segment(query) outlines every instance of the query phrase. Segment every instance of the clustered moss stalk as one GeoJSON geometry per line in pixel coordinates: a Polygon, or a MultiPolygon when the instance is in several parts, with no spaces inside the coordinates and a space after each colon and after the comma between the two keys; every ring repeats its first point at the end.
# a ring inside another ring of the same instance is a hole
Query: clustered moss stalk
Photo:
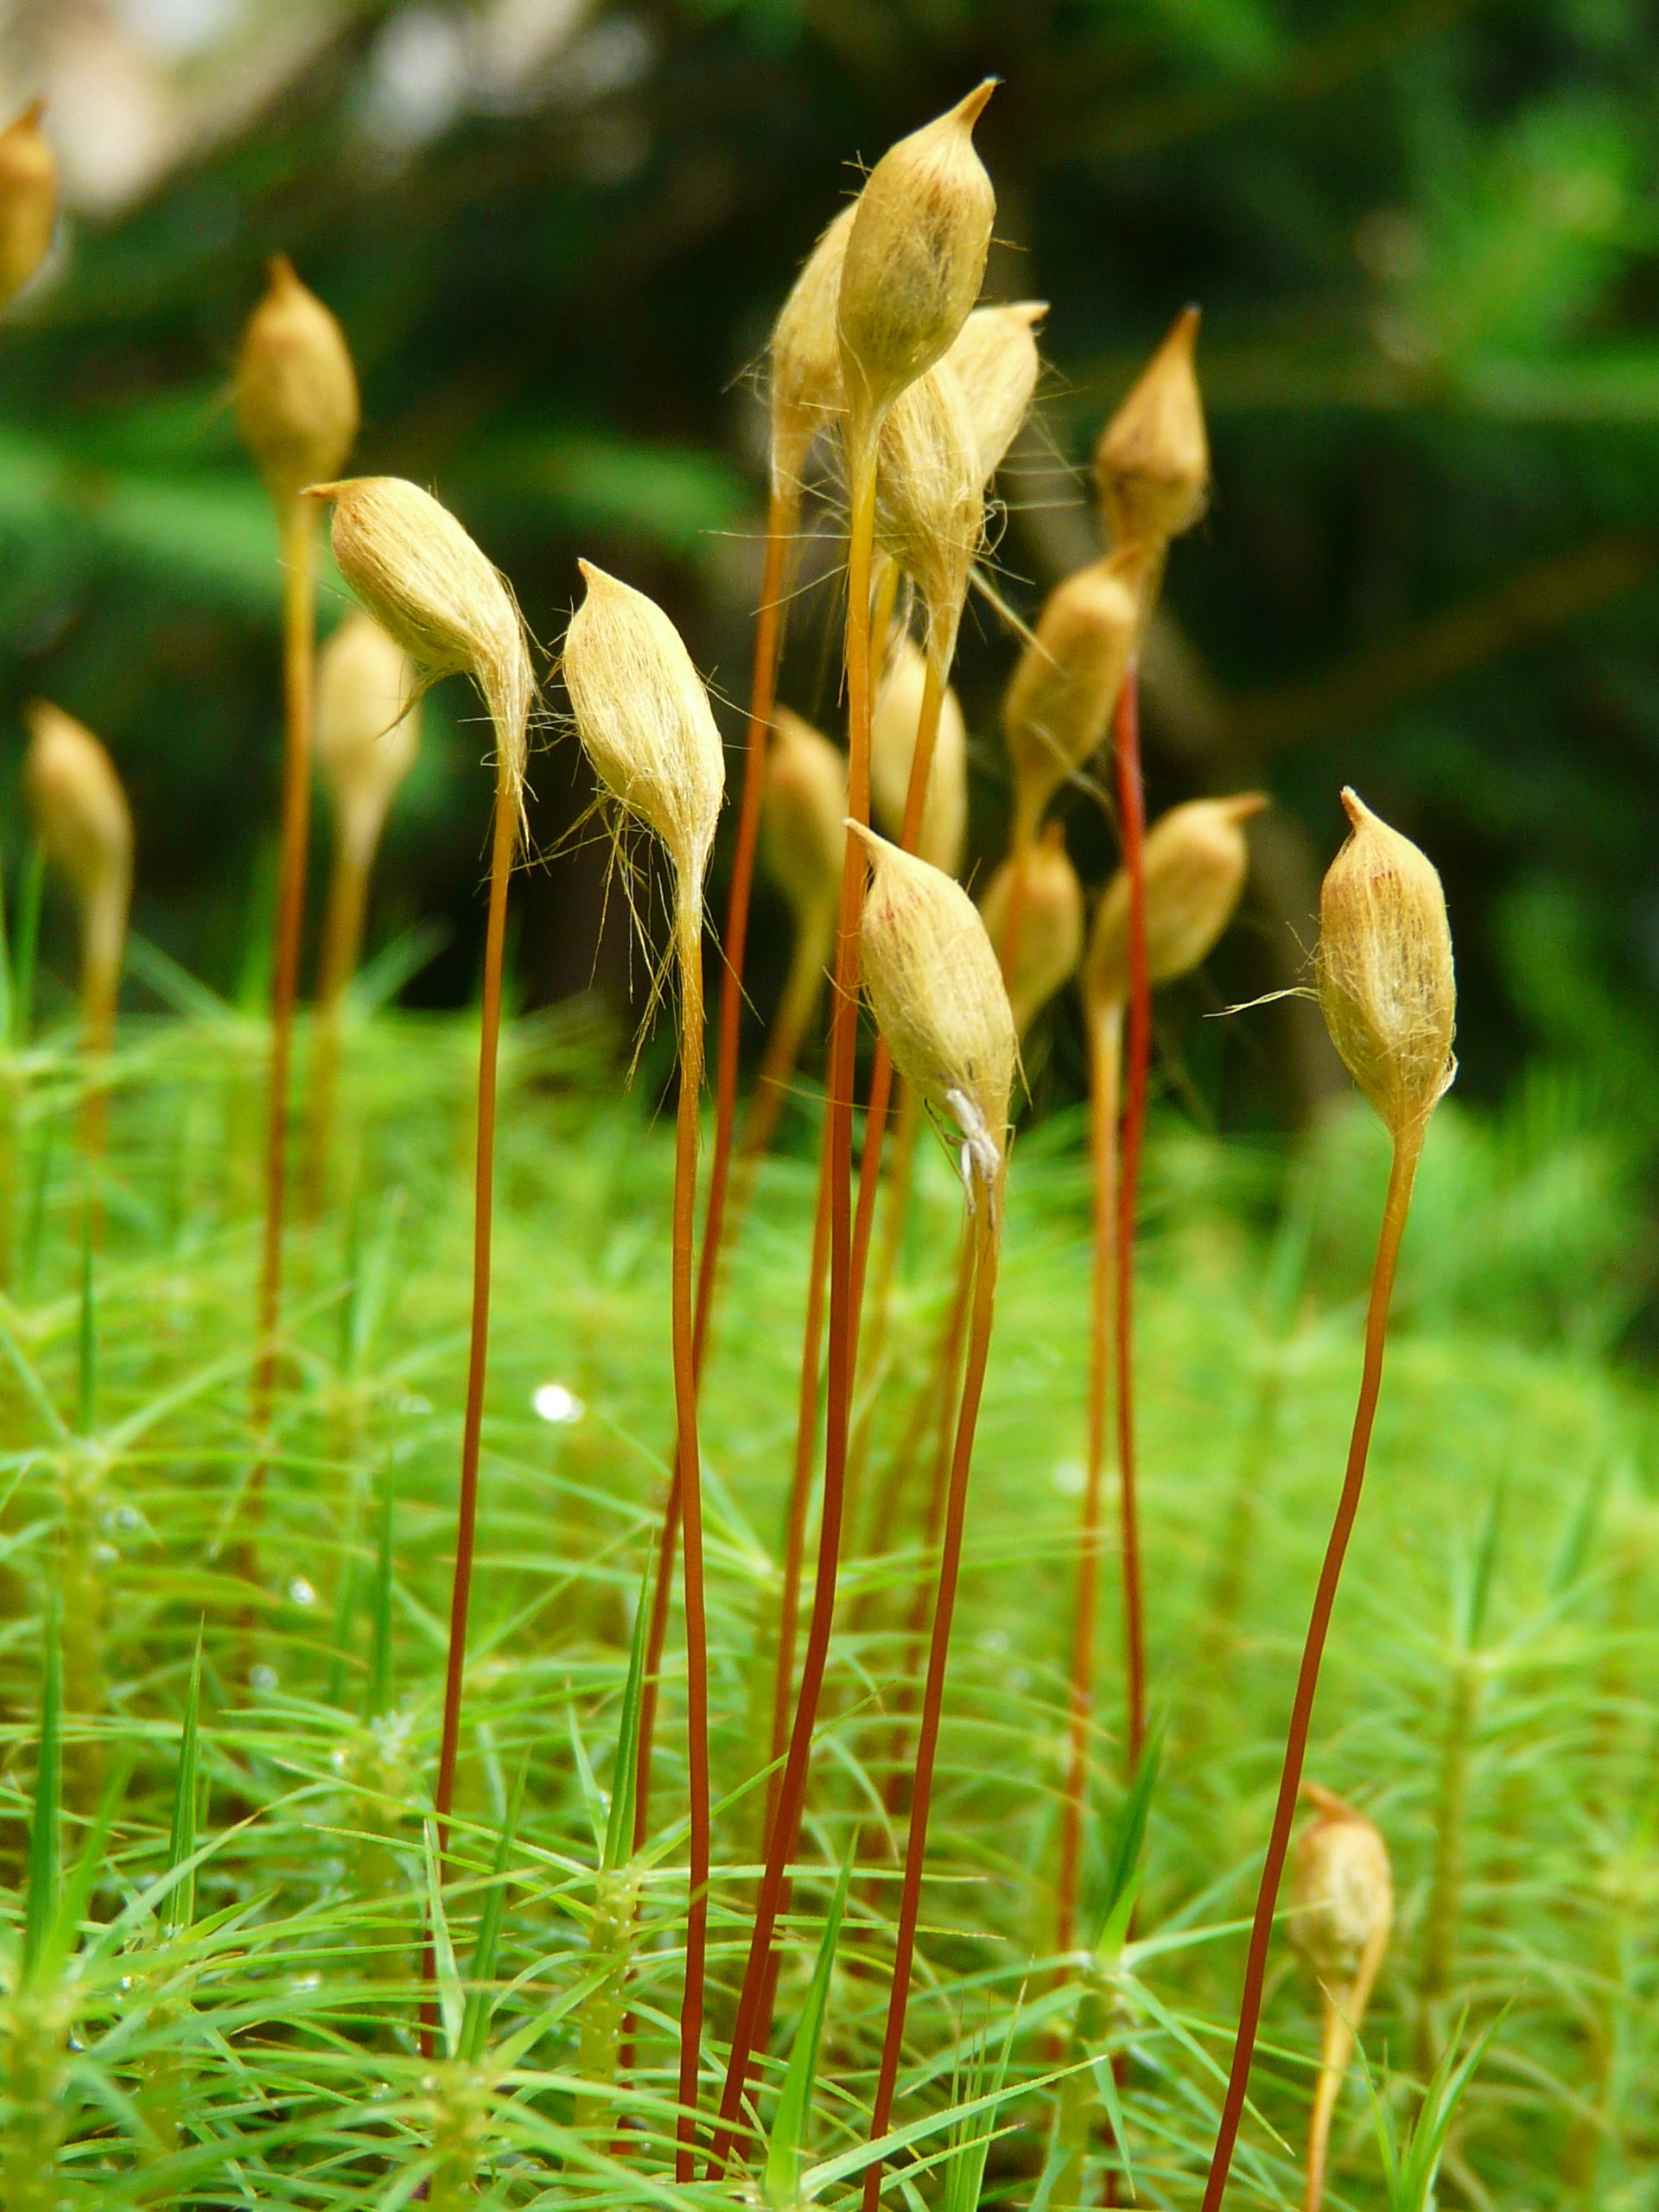
{"type": "Polygon", "coordinates": [[[715,1122],[697,1281],[694,1353],[700,1379],[716,1293],[724,1236],[726,1197],[735,1121],[740,1033],[748,924],[765,784],[767,744],[781,647],[782,611],[789,548],[799,518],[799,491],[774,474],[769,498],[760,599],[757,614],[743,770],[725,926],[716,1066],[715,1122]]]}
{"type": "MultiPolygon", "coordinates": [[[[744,966],[770,725],[781,644],[782,606],[789,545],[798,518],[798,494],[775,481],[770,497],[736,841],[727,913],[716,1065],[715,1116],[696,1286],[693,1338],[693,1365],[699,1389],[720,1284],[722,1252],[727,1241],[727,1201],[734,1128],[744,966]]],[[[680,1468],[676,1459],[659,1535],[645,1652],[644,1700],[636,1758],[634,1847],[641,1848],[649,1833],[650,1796],[658,1694],[683,1507],[680,1468]]]]}
{"type": "MultiPolygon", "coordinates": [[[[952,1457],[919,1730],[887,2020],[868,2136],[873,2143],[886,2134],[891,2120],[906,2017],[950,1634],[960,1571],[969,1477],[990,1341],[1000,1241],[1000,1190],[983,1191],[975,1219],[973,1296],[966,1362],[952,1457]]],[[[863,2212],[875,2212],[880,2196],[881,2162],[874,2160],[864,2173],[863,2212]]]]}
{"type": "Polygon", "coordinates": [[[707,1955],[711,1818],[708,1736],[708,1670],[703,1545],[692,1280],[702,1061],[702,902],[700,887],[681,886],[676,925],[681,983],[679,1096],[677,1112],[672,1255],[671,1323],[677,1433],[676,1465],[681,1499],[687,1657],[687,1703],[690,1855],[686,1961],[680,2028],[677,2179],[691,2181],[707,1955]]]}
{"type": "Polygon", "coordinates": [[[1090,1368],[1086,1461],[1077,1564],[1065,1789],[1063,1801],[1057,1883],[1056,1948],[1067,1952],[1075,1940],[1084,1815],[1087,1801],[1103,1503],[1107,1459],[1117,1250],[1117,1123],[1122,1040],[1122,1009],[1116,1002],[1087,1009],[1092,1214],[1090,1368]]]}
{"type": "Polygon", "coordinates": [[[1115,1300],[1116,1356],[1115,1367],[1123,1612],[1126,1770],[1132,1775],[1139,1764],[1146,1736],[1146,1656],[1137,1478],[1134,1363],[1134,1282],[1136,1211],[1150,1061],[1150,979],[1147,963],[1145,856],[1145,805],[1140,754],[1137,666],[1132,659],[1118,702],[1114,728],[1114,759],[1122,866],[1128,886],[1128,997],[1123,1111],[1117,1168],[1115,1300]]]}
{"type": "Polygon", "coordinates": [[[453,1799],[460,1739],[468,1619],[475,1541],[480,1455],[489,1337],[499,1055],[508,888],[518,827],[518,793],[504,762],[498,774],[493,810],[487,915],[481,989],[474,1175],[474,1224],[471,1317],[457,1516],[455,1559],[451,1592],[439,1767],[434,1800],[442,1850],[453,1799]]]}
{"type": "MultiPolygon", "coordinates": [[[[852,837],[847,842],[839,908],[830,1029],[825,1144],[830,1236],[829,1334],[823,1479],[814,1597],[790,1742],[767,1848],[731,2044],[710,2171],[723,2170],[741,2107],[750,2058],[760,2040],[771,1948],[804,1799],[812,1741],[828,1653],[840,1555],[849,1411],[855,1350],[852,1265],[852,1120],[857,1020],[859,918],[867,870],[862,847],[852,837]]],[[[852,448],[846,645],[849,743],[849,807],[852,821],[868,819],[871,705],[870,613],[876,480],[876,447],[874,436],[852,448]]]]}
{"type": "Polygon", "coordinates": [[[1261,2012],[1269,1943],[1303,1770],[1319,1669],[1345,1555],[1360,1503],[1381,1383],[1389,1313],[1396,1268],[1427,1120],[1402,1129],[1396,1136],[1367,1306],[1361,1382],[1342,1489],[1320,1572],[1295,1687],[1273,1820],[1253,1917],[1239,2015],[1224,2104],[1202,2203],[1202,2212],[1220,2212],[1244,2105],[1261,2012]]]}

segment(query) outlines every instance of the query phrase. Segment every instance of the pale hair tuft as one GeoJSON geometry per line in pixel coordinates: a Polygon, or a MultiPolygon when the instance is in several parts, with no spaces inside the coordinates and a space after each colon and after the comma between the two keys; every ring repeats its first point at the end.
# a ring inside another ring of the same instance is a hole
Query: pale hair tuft
{"type": "Polygon", "coordinates": [[[817,241],[775,321],[769,349],[770,462],[774,491],[786,492],[798,486],[811,446],[844,409],[837,322],[837,305],[842,264],[858,203],[851,200],[838,213],[817,241]]]}
{"type": "Polygon", "coordinates": [[[724,754],[707,691],[674,625],[653,600],[584,560],[580,562],[588,594],[571,619],[563,646],[563,671],[581,740],[604,786],[620,805],[659,836],[678,872],[683,899],[699,899],[724,791],[724,754]]]}
{"type": "Polygon", "coordinates": [[[977,434],[960,382],[947,362],[942,361],[902,391],[885,418],[880,435],[876,531],[878,543],[918,588],[927,622],[931,650],[945,664],[951,657],[973,564],[983,541],[984,505],[977,434]]]}
{"type": "Polygon", "coordinates": [[[365,607],[411,658],[425,686],[452,672],[471,674],[484,698],[496,732],[497,769],[523,821],[529,721],[536,692],[524,626],[509,585],[452,514],[427,492],[401,478],[365,477],[308,486],[312,495],[334,500],[333,547],[343,575],[365,607]]]}
{"type": "Polygon", "coordinates": [[[1025,302],[974,308],[944,359],[961,383],[978,441],[981,484],[988,488],[1029,412],[1042,366],[1035,332],[1048,313],[1047,302],[1025,302]]]}
{"type": "Polygon", "coordinates": [[[975,1178],[994,1194],[1001,1186],[1017,1054],[1014,1015],[983,918],[964,890],[944,872],[849,820],[871,856],[873,872],[861,919],[861,969],[877,1023],[898,1070],[935,1109],[952,1120],[963,1141],[963,1173],[971,1197],[975,1178]]]}

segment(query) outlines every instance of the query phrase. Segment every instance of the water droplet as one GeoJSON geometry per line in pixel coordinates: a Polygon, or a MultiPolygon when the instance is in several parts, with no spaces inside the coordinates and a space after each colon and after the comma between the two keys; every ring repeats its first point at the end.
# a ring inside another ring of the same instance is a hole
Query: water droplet
{"type": "Polygon", "coordinates": [[[564,1385],[557,1382],[547,1382],[538,1387],[532,1395],[532,1408],[541,1419],[553,1425],[569,1425],[580,1421],[586,1410],[584,1402],[564,1385]]]}

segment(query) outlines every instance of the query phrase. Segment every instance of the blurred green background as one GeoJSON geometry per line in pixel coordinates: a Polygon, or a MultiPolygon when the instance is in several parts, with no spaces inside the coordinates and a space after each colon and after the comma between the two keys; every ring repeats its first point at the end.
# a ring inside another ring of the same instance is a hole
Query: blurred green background
{"type": "MultiPolygon", "coordinates": [[[[138,928],[221,990],[257,987],[279,759],[276,556],[267,507],[237,444],[226,394],[237,334],[279,249],[342,319],[365,385],[359,463],[432,485],[509,573],[542,644],[557,644],[582,551],[662,598],[728,701],[743,696],[762,505],[761,419],[749,373],[793,269],[865,162],[989,71],[1005,79],[980,131],[1001,204],[990,294],[1051,301],[1042,417],[1002,480],[1001,589],[1023,609],[1096,544],[1077,465],[1138,363],[1184,302],[1199,302],[1217,481],[1207,522],[1177,549],[1147,670],[1147,764],[1154,808],[1205,790],[1270,787],[1250,913],[1200,987],[1164,1012],[1171,1082],[1200,1120],[1277,1127],[1307,1116],[1332,1074],[1309,1009],[1294,999],[1231,1024],[1205,1012],[1294,981],[1347,780],[1442,866],[1460,961],[1464,1090],[1493,1100],[1546,1063],[1635,1160],[1659,1152],[1659,885],[1651,793],[1659,757],[1658,31],[1640,0],[12,0],[0,34],[0,85],[12,106],[44,92],[66,177],[66,214],[54,264],[13,310],[0,347],[0,696],[7,861],[20,855],[18,708],[45,694],[105,736],[133,792],[141,838],[138,928]]],[[[377,938],[435,915],[450,936],[408,989],[415,1003],[464,1002],[476,969],[487,741],[469,694],[450,683],[429,702],[428,753],[394,822],[376,902],[377,938]]],[[[603,924],[603,848],[568,837],[587,798],[555,686],[535,778],[537,867],[518,894],[514,969],[525,1004],[596,986],[619,1000],[649,980],[613,904],[603,924]]],[[[1011,646],[982,616],[964,644],[976,855],[998,855],[1005,804],[995,711],[1011,646]]],[[[832,510],[825,506],[783,690],[834,727],[832,510]]],[[[1064,1018],[1033,1061],[1040,1097],[1074,1090],[1077,1053],[1064,1018]]],[[[1073,855],[1097,875],[1112,852],[1098,809],[1070,798],[1073,855]]],[[[766,906],[753,991],[765,1007],[782,932],[766,906]]]]}

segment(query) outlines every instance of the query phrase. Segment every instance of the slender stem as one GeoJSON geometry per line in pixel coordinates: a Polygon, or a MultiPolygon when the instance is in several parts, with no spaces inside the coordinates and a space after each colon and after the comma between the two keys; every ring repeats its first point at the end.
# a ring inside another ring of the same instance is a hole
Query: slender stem
{"type": "Polygon", "coordinates": [[[1080,1518],[1074,1624],[1067,1781],[1063,1808],[1057,1891],[1056,1948],[1069,1951],[1075,1936],[1083,1825],[1089,1782],[1089,1740],[1093,1704],[1096,1623],[1098,1599],[1101,1513],[1108,1447],[1108,1418],[1112,1370],[1117,1169],[1117,1129],[1123,1018],[1122,1005],[1109,1001],[1089,1006],[1090,1123],[1093,1192],[1093,1251],[1087,1465],[1080,1518]]]}
{"type": "Polygon", "coordinates": [[[469,1603],[474,1548],[481,1426],[488,1348],[498,1065],[507,895],[518,818],[516,801],[505,777],[497,784],[482,984],[474,1170],[474,1218],[471,1328],[439,1767],[434,1800],[441,1853],[447,1843],[447,1823],[452,1807],[460,1733],[469,1603]]]}
{"type": "MultiPolygon", "coordinates": [[[[799,487],[774,482],[771,496],[736,842],[727,916],[716,1067],[715,1126],[697,1283],[693,1343],[694,1370],[700,1382],[719,1278],[734,1116],[747,934],[765,781],[766,739],[771,726],[781,636],[782,601],[788,550],[799,513],[799,487]]],[[[647,1633],[635,1781],[633,1849],[642,1849],[650,1828],[650,1795],[660,1679],[681,1515],[680,1478],[677,1458],[664,1505],[647,1633]]]]}
{"type": "MultiPolygon", "coordinates": [[[[488,1348],[499,1046],[508,886],[518,818],[517,802],[504,776],[498,782],[495,798],[481,1001],[474,1166],[474,1218],[471,1325],[438,1774],[434,1796],[439,1864],[445,1857],[458,1756],[476,1521],[482,1415],[488,1348]]],[[[432,2057],[437,2010],[429,1995],[422,2003],[419,2046],[423,2058],[432,2057]]],[[[429,1993],[435,1967],[430,1942],[423,1951],[423,1985],[429,1993]]]]}
{"type": "Polygon", "coordinates": [[[1132,662],[1116,702],[1114,754],[1122,863],[1128,887],[1128,1033],[1117,1196],[1116,1281],[1116,1403],[1125,1658],[1126,1769],[1131,1777],[1139,1766],[1145,1738],[1146,1715],[1144,1604],[1140,1544],[1133,1344],[1135,1221],[1150,1058],[1150,984],[1147,957],[1144,795],[1140,760],[1137,668],[1132,662]]]}
{"type": "MultiPolygon", "coordinates": [[[[925,1382],[913,1402],[911,1414],[877,1497],[866,1548],[871,1557],[886,1553],[899,1522],[900,1508],[929,1427],[937,1424],[944,1440],[939,1448],[948,1471],[950,1412],[956,1395],[971,1280],[970,1239],[965,1236],[956,1288],[931,1355],[925,1382]]],[[[925,1519],[925,1548],[930,1554],[937,1541],[939,1511],[945,1480],[936,1453],[934,1477],[925,1519]]],[[[867,1587],[855,1611],[855,1624],[862,1628],[874,1610],[876,1591],[867,1587]]],[[[907,1662],[900,1669],[901,1675],[914,1669],[907,1662]]]]}
{"type": "MultiPolygon", "coordinates": [[[[710,2171],[723,2171],[767,1993],[771,1945],[800,1819],[833,1618],[841,1545],[849,1410],[855,1357],[851,1208],[852,1123],[859,974],[858,929],[867,872],[862,842],[851,836],[846,842],[839,911],[830,1029],[825,1144],[828,1156],[830,1269],[824,1474],[814,1597],[790,1745],[755,1910],[754,1924],[735,2018],[710,2171]]],[[[858,823],[868,822],[870,737],[870,597],[876,481],[876,441],[872,434],[854,450],[849,540],[846,658],[849,728],[849,813],[858,823]]]]}
{"type": "Polygon", "coordinates": [[[896,1671],[895,1723],[882,1802],[887,1815],[895,1820],[904,1810],[910,1795],[911,1773],[903,1757],[909,1716],[914,1709],[938,1568],[937,1559],[949,1499],[954,1446],[954,1413],[957,1405],[976,1275],[976,1241],[970,1224],[966,1224],[957,1272],[957,1284],[925,1399],[938,1422],[933,1467],[925,1512],[921,1551],[923,1564],[912,1602],[906,1648],[896,1671]]]}
{"type": "Polygon", "coordinates": [[[671,1290],[671,1327],[677,1429],[676,1462],[683,1527],[682,1567],[687,1652],[687,1706],[690,1856],[686,1961],[681,2017],[676,2167],[677,2182],[692,2180],[706,1967],[710,1848],[710,1792],[708,1731],[708,1664],[692,1263],[700,1126],[703,1016],[701,898],[697,891],[683,889],[677,916],[681,990],[679,1094],[676,1137],[671,1290]]]}
{"type": "MultiPolygon", "coordinates": [[[[967,1488],[993,1320],[998,1249],[998,1192],[983,1192],[976,1221],[976,1278],[967,1361],[952,1462],[914,1779],[887,2024],[870,2128],[872,2142],[885,2135],[891,2120],[908,2000],[946,1668],[963,1545],[967,1488]]],[[[862,2199],[864,2212],[875,2212],[881,2189],[881,2163],[866,2168],[862,2199]]]]}
{"type": "MultiPolygon", "coordinates": [[[[897,1104],[887,1192],[874,1280],[861,1322],[861,1360],[871,1377],[849,1447],[849,1490],[855,1497],[861,1497],[879,1395],[880,1363],[885,1348],[893,1282],[908,1215],[920,1111],[919,1093],[900,1078],[896,1086],[897,1104]]],[[[897,1503],[896,1486],[891,1479],[885,1484],[861,1548],[867,1554],[885,1548],[885,1536],[879,1541],[875,1533],[890,1524],[892,1506],[897,1503]]]]}
{"type": "Polygon", "coordinates": [[[373,850],[340,826],[334,844],[319,964],[305,1179],[306,1202],[313,1215],[320,1211],[326,1199],[338,1094],[341,1026],[345,998],[359,963],[366,914],[373,850]]]}
{"type": "Polygon", "coordinates": [[[1397,1135],[1368,1300],[1361,1382],[1342,1489],[1316,1592],[1296,1683],[1274,1814],[1254,1916],[1230,2072],[1201,2212],[1219,2212],[1244,2104],[1259,2023],[1270,1936],[1301,1777],[1319,1669],[1345,1554],[1359,1505],[1381,1383],[1389,1304],[1424,1130],[1421,1122],[1397,1135]]]}
{"type": "Polygon", "coordinates": [[[826,1151],[820,1173],[814,1225],[798,1406],[798,1422],[779,1617],[770,1758],[773,1770],[769,1777],[765,1834],[769,1837],[774,1826],[780,1777],[776,1766],[784,1755],[789,1735],[789,1702],[793,1683],[802,1569],[816,1446],[826,1253],[829,1236],[829,1188],[826,1151]]]}
{"type": "Polygon", "coordinates": [[[758,609],[744,767],[726,922],[717,1054],[715,1130],[697,1284],[694,1347],[696,1368],[700,1379],[716,1290],[735,1110],[743,976],[755,861],[766,779],[766,762],[780,649],[782,605],[789,549],[798,521],[800,492],[792,478],[774,474],[769,501],[760,604],[758,609]]]}
{"type": "Polygon", "coordinates": [[[286,1198],[289,1068],[302,933],[309,825],[315,649],[315,503],[294,495],[283,503],[279,515],[283,563],[283,626],[285,728],[278,897],[275,933],[265,1172],[265,1208],[258,1309],[258,1353],[254,1372],[252,1417],[262,1460],[251,1471],[247,1492],[248,1533],[243,1548],[243,1569],[250,1580],[257,1577],[257,1535],[278,1367],[277,1337],[281,1309],[286,1198]]]}

